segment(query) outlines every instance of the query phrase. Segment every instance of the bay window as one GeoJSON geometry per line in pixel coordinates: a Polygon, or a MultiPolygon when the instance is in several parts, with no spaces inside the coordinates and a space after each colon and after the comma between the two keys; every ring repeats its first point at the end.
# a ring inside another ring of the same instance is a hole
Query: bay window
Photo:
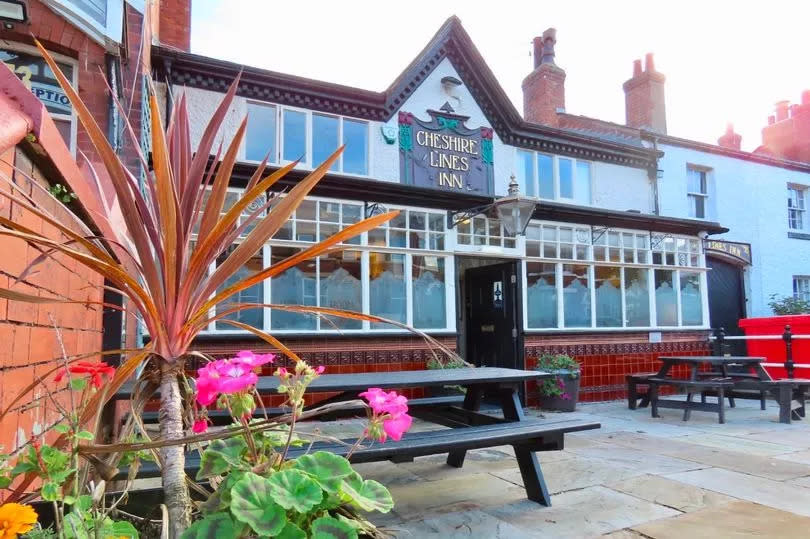
{"type": "Polygon", "coordinates": [[[343,153],[329,169],[333,171],[365,176],[369,175],[369,123],[365,121],[266,103],[248,102],[248,121],[245,139],[245,160],[259,162],[270,152],[269,163],[279,163],[299,160],[302,167],[315,168],[328,158],[341,145],[345,145],[343,153]]]}

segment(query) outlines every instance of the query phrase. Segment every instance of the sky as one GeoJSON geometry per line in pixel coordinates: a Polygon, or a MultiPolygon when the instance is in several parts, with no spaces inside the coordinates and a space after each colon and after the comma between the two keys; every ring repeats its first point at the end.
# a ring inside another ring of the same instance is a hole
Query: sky
{"type": "Polygon", "coordinates": [[[396,2],[365,1],[192,0],[191,52],[243,64],[375,91],[383,91],[423,48],[447,18],[456,14],[519,112],[523,112],[521,83],[532,67],[531,40],[549,27],[557,28],[556,63],[566,71],[566,111],[624,124],[623,82],[631,77],[633,60],[654,52],[656,69],[666,75],[666,106],[668,134],[715,144],[729,121],[742,136],[742,149],[752,151],[761,143],[761,131],[778,100],[799,102],[802,89],[810,89],[810,33],[805,29],[810,3],[773,0],[766,2],[713,0],[668,2],[616,0],[611,2],[583,0],[528,2],[501,0],[454,2],[411,0],[396,2]]]}

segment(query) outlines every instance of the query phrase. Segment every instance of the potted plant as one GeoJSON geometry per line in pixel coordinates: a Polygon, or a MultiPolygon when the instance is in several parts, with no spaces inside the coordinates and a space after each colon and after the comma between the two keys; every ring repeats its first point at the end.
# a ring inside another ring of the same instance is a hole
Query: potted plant
{"type": "MultiPolygon", "coordinates": [[[[432,358],[428,360],[426,365],[428,370],[451,369],[468,368],[472,366],[459,357],[452,357],[442,362],[436,358],[432,358]]],[[[452,396],[459,395],[464,393],[464,388],[456,385],[448,385],[446,386],[437,386],[428,388],[428,394],[433,397],[446,396],[452,396]]]]}
{"type": "Polygon", "coordinates": [[[570,356],[562,354],[547,354],[540,357],[537,362],[536,370],[551,372],[554,376],[542,380],[539,387],[540,395],[540,407],[544,409],[567,412],[574,412],[578,398],[580,382],[580,365],[570,356]]]}

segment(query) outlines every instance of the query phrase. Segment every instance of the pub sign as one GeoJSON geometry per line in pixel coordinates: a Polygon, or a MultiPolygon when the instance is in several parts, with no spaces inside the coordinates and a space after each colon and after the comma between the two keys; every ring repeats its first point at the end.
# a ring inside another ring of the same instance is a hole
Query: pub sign
{"type": "Polygon", "coordinates": [[[424,121],[407,112],[399,112],[400,176],[402,183],[454,192],[460,192],[490,195],[494,194],[493,147],[493,130],[487,127],[469,128],[465,126],[466,117],[440,111],[428,110],[430,121],[424,121]]]}
{"type": "Polygon", "coordinates": [[[751,245],[747,243],[733,242],[718,240],[707,240],[704,240],[704,248],[707,254],[716,253],[730,256],[748,265],[752,265],[751,245]]]}

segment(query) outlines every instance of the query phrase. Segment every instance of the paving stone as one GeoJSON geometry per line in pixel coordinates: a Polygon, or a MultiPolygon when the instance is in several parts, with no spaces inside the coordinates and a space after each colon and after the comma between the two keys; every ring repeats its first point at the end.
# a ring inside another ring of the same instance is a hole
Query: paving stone
{"type": "Polygon", "coordinates": [[[630,529],[624,529],[605,534],[601,536],[604,539],[635,539],[644,538],[648,537],[630,529]]]}
{"type": "Polygon", "coordinates": [[[429,483],[421,482],[398,485],[391,485],[389,489],[395,502],[393,513],[406,521],[419,520],[440,514],[455,512],[463,512],[501,504],[511,501],[526,500],[525,488],[488,474],[476,473],[429,483]]]}
{"type": "Polygon", "coordinates": [[[801,486],[810,489],[810,476],[806,476],[788,481],[788,483],[801,486]]]}
{"type": "Polygon", "coordinates": [[[673,508],[684,512],[688,512],[724,504],[735,501],[735,498],[669,479],[664,477],[652,475],[645,475],[605,485],[609,488],[661,505],[673,508]]]}
{"type": "MultiPolygon", "coordinates": [[[[554,494],[612,482],[616,482],[643,474],[644,472],[630,467],[617,465],[598,459],[581,456],[573,459],[552,462],[542,465],[542,470],[549,492],[554,494]]],[[[523,481],[518,469],[500,471],[496,470],[491,472],[494,475],[518,485],[523,485],[523,481]]]]}
{"type": "Polygon", "coordinates": [[[632,529],[655,539],[680,539],[684,537],[720,537],[727,539],[758,537],[777,537],[781,539],[807,539],[810,526],[810,518],[804,517],[788,512],[744,501],[738,501],[648,523],[633,526],[632,529]]]}
{"type": "Polygon", "coordinates": [[[599,486],[558,494],[554,499],[552,507],[544,507],[529,501],[522,501],[484,510],[513,526],[532,533],[537,537],[562,538],[577,538],[592,537],[629,527],[651,520],[664,518],[681,514],[677,511],[599,486]]]}
{"type": "Polygon", "coordinates": [[[799,515],[810,516],[810,489],[790,483],[776,481],[718,468],[709,468],[700,470],[678,473],[667,476],[671,479],[717,492],[752,502],[795,513],[799,515]]]}
{"type": "Polygon", "coordinates": [[[365,479],[373,479],[387,486],[397,485],[423,481],[423,478],[411,472],[399,464],[384,461],[382,462],[372,462],[353,465],[356,471],[365,479]]]}
{"type": "Polygon", "coordinates": [[[738,452],[743,452],[748,455],[765,456],[772,456],[787,453],[795,450],[791,446],[782,444],[763,441],[747,439],[743,437],[716,433],[702,433],[681,437],[678,441],[684,442],[738,452]]]}
{"type": "Polygon", "coordinates": [[[810,475],[810,466],[799,462],[792,462],[780,457],[767,457],[752,455],[742,452],[725,450],[693,443],[682,442],[683,437],[675,439],[668,439],[629,432],[611,433],[606,437],[599,438],[605,443],[617,445],[636,449],[651,454],[664,455],[698,463],[705,465],[725,468],[780,481],[810,475]]]}
{"type": "Polygon", "coordinates": [[[810,431],[802,428],[798,429],[758,432],[746,434],[742,436],[743,438],[769,442],[790,446],[795,449],[810,449],[810,431]]]}
{"type": "Polygon", "coordinates": [[[598,444],[600,445],[581,448],[576,448],[569,450],[573,453],[587,457],[597,458],[616,465],[628,467],[641,473],[664,474],[696,469],[707,467],[705,465],[694,462],[634,449],[607,444],[598,444]]]}
{"type": "Polygon", "coordinates": [[[391,530],[400,539],[430,537],[440,537],[449,538],[468,537],[494,539],[529,539],[537,536],[514,526],[487,513],[477,510],[472,510],[461,513],[452,513],[426,519],[422,521],[411,521],[398,526],[392,526],[391,530]]]}
{"type": "Polygon", "coordinates": [[[803,451],[799,451],[776,456],[774,458],[787,461],[810,465],[810,450],[805,450],[803,451]]]}

